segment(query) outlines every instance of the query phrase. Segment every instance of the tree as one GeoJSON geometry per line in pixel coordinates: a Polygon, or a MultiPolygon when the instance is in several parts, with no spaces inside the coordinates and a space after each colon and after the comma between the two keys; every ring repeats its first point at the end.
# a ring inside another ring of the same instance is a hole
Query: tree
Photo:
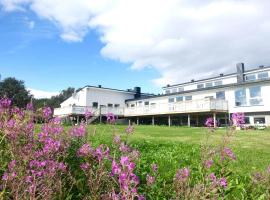
{"type": "Polygon", "coordinates": [[[11,99],[14,106],[17,106],[21,108],[26,106],[26,104],[30,102],[31,98],[30,92],[26,90],[24,83],[24,81],[15,79],[16,78],[10,77],[5,79],[1,82],[0,83],[0,97],[6,97],[11,99]]]}

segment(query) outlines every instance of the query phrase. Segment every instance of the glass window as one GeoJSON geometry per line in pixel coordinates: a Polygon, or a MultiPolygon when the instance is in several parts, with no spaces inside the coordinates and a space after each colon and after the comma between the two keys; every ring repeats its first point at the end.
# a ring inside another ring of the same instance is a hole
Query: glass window
{"type": "Polygon", "coordinates": [[[254,74],[249,74],[251,75],[246,75],[245,77],[246,81],[252,81],[256,80],[256,75],[254,74]]]}
{"type": "Polygon", "coordinates": [[[176,93],[177,92],[177,88],[173,88],[172,91],[172,93],[176,93]]]}
{"type": "Polygon", "coordinates": [[[111,103],[107,104],[108,107],[113,107],[113,104],[109,104],[111,103]]]}
{"type": "Polygon", "coordinates": [[[145,104],[143,105],[148,106],[149,105],[149,101],[147,101],[143,103],[145,104]]]}
{"type": "Polygon", "coordinates": [[[226,100],[225,99],[225,91],[218,91],[220,92],[216,92],[216,99],[226,100]]]}
{"type": "Polygon", "coordinates": [[[156,108],[156,103],[152,103],[150,104],[151,108],[156,108]]]}
{"type": "Polygon", "coordinates": [[[176,98],[177,103],[178,102],[183,101],[183,96],[179,96],[177,97],[176,98]]]}
{"type": "Polygon", "coordinates": [[[268,72],[262,72],[264,73],[259,73],[258,75],[258,79],[267,79],[268,77],[268,72]]]}
{"type": "Polygon", "coordinates": [[[249,98],[250,104],[251,105],[260,105],[262,104],[261,91],[261,87],[259,86],[253,86],[255,87],[251,87],[249,88],[250,96],[250,100],[249,98]]]}
{"type": "Polygon", "coordinates": [[[254,124],[265,124],[265,117],[254,117],[254,124]]]}
{"type": "Polygon", "coordinates": [[[222,85],[222,81],[215,81],[214,84],[215,86],[219,86],[222,85]]]}
{"type": "Polygon", "coordinates": [[[250,117],[245,117],[244,120],[245,120],[245,124],[250,124],[250,117]]]}
{"type": "Polygon", "coordinates": [[[214,86],[213,85],[213,83],[211,82],[207,83],[205,85],[206,88],[214,86]]]}
{"type": "Polygon", "coordinates": [[[97,108],[98,106],[98,102],[94,102],[92,103],[92,107],[93,107],[97,108]]]}
{"type": "Polygon", "coordinates": [[[183,92],[184,91],[184,87],[180,87],[179,89],[178,87],[178,92],[183,92]]]}
{"type": "Polygon", "coordinates": [[[235,93],[235,106],[245,106],[247,104],[246,99],[246,90],[243,88],[236,90],[235,93]]]}
{"type": "Polygon", "coordinates": [[[114,104],[115,109],[116,108],[120,107],[120,104],[114,104]]]}
{"type": "Polygon", "coordinates": [[[166,90],[165,93],[166,94],[170,94],[170,90],[166,90]]]}
{"type": "Polygon", "coordinates": [[[185,100],[187,101],[192,100],[192,96],[185,96],[185,100]]]}
{"type": "Polygon", "coordinates": [[[173,103],[174,102],[174,98],[169,98],[168,101],[169,103],[173,103]]]}
{"type": "Polygon", "coordinates": [[[199,89],[204,88],[204,84],[197,84],[197,89],[199,89]]]}

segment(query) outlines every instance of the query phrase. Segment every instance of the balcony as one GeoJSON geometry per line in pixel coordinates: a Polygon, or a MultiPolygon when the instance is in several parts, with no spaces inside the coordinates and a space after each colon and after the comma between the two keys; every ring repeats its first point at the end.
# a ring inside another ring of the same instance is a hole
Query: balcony
{"type": "Polygon", "coordinates": [[[105,115],[108,113],[112,113],[115,115],[119,116],[123,116],[124,114],[124,109],[120,107],[116,108],[106,107],[97,108],[95,107],[77,106],[69,106],[67,107],[55,108],[54,111],[54,116],[61,116],[59,117],[74,115],[84,115],[87,110],[93,113],[94,116],[105,115]]]}
{"type": "Polygon", "coordinates": [[[125,109],[124,116],[139,116],[154,115],[171,114],[190,113],[211,112],[227,112],[228,110],[228,104],[226,100],[208,99],[204,99],[200,100],[196,100],[180,102],[170,103],[161,103],[147,106],[135,107],[130,107],[125,109]]]}

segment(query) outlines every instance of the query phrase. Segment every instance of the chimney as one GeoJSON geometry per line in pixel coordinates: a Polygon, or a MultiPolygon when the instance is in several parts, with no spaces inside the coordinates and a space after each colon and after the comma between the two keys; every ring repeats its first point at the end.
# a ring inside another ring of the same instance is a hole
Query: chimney
{"type": "Polygon", "coordinates": [[[263,69],[264,67],[264,65],[260,65],[259,68],[259,69],[263,69]]]}
{"type": "Polygon", "coordinates": [[[196,80],[192,79],[191,78],[191,82],[194,82],[196,80]]]}
{"type": "Polygon", "coordinates": [[[136,98],[140,98],[141,96],[141,88],[139,87],[134,87],[135,97],[136,98]]]}
{"type": "Polygon", "coordinates": [[[101,86],[103,85],[98,85],[99,88],[103,87],[101,86]]]}
{"type": "Polygon", "coordinates": [[[236,63],[237,75],[237,83],[243,83],[244,81],[244,71],[245,71],[244,67],[244,63],[238,63],[237,65],[236,63]]]}
{"type": "Polygon", "coordinates": [[[225,75],[223,74],[222,72],[220,75],[221,77],[225,75]]]}

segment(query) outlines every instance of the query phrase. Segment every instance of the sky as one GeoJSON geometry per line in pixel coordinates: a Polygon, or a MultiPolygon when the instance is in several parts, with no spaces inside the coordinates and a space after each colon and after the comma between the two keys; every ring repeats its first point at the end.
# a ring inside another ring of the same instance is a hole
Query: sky
{"type": "Polygon", "coordinates": [[[264,0],[158,0],[48,0],[0,0],[0,73],[3,78],[12,76],[25,81],[26,86],[37,98],[54,95],[58,92],[70,86],[77,88],[87,85],[100,85],[113,88],[124,89],[141,86],[143,92],[160,93],[162,86],[214,76],[220,73],[229,73],[234,72],[236,63],[244,62],[247,68],[253,68],[261,65],[270,66],[270,60],[270,12],[270,0],[264,0]]]}

